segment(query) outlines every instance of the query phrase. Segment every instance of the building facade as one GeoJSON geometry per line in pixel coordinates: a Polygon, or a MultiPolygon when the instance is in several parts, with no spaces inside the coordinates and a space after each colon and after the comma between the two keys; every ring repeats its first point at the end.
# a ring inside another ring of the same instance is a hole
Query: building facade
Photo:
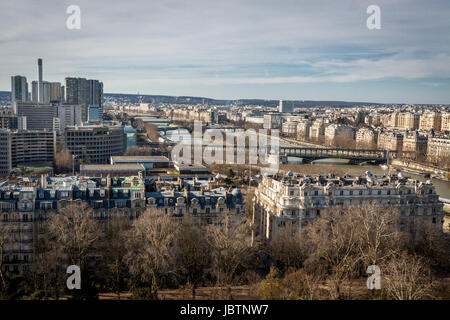
{"type": "Polygon", "coordinates": [[[300,230],[311,221],[319,217],[326,217],[337,209],[343,208],[363,206],[370,204],[382,206],[392,206],[398,208],[402,218],[406,222],[409,217],[418,217],[442,229],[444,217],[443,207],[432,183],[425,183],[397,177],[377,177],[370,175],[363,177],[341,178],[342,177],[297,176],[290,172],[285,176],[272,176],[264,177],[256,190],[253,204],[254,210],[253,225],[255,234],[265,240],[270,240],[288,226],[292,226],[300,230]]]}
{"type": "Polygon", "coordinates": [[[126,144],[126,140],[123,126],[115,125],[108,126],[106,125],[88,125],[86,126],[79,126],[67,127],[64,135],[65,139],[64,140],[65,146],[77,159],[81,163],[90,164],[88,163],[108,164],[111,156],[121,155],[125,152],[126,144]]]}

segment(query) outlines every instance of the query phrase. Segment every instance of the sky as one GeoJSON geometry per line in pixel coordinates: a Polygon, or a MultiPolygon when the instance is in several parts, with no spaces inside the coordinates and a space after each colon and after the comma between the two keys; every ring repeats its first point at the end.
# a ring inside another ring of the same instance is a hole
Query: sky
{"type": "Polygon", "coordinates": [[[446,0],[229,0],[119,0],[69,0],[10,0],[0,2],[0,90],[11,90],[11,75],[25,75],[29,82],[37,79],[37,58],[43,58],[44,80],[63,82],[68,75],[102,80],[106,93],[128,93],[199,96],[223,99],[257,98],[261,99],[332,100],[400,103],[450,104],[450,1],[446,0]],[[381,12],[381,29],[369,30],[366,25],[368,5],[379,5],[381,12]],[[81,10],[81,28],[72,30],[66,28],[67,8],[71,5],[78,5],[81,10]]]}

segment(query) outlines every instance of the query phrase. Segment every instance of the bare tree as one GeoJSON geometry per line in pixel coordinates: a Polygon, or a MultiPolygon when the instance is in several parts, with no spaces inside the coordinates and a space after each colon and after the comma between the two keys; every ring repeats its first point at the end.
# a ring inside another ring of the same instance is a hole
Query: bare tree
{"type": "Polygon", "coordinates": [[[344,282],[349,280],[357,271],[358,265],[360,261],[359,256],[358,226],[355,217],[342,209],[337,208],[331,212],[329,217],[317,219],[304,229],[304,244],[310,251],[308,258],[305,262],[305,266],[308,272],[317,274],[321,273],[329,279],[332,287],[331,296],[334,299],[340,299],[344,298],[342,290],[342,286],[344,282]]]}
{"type": "Polygon", "coordinates": [[[101,234],[101,227],[98,221],[92,218],[92,210],[85,202],[74,202],[69,204],[55,213],[51,214],[48,223],[48,232],[54,237],[55,245],[60,245],[64,250],[68,263],[77,265],[81,268],[85,267],[89,253],[91,252],[98,240],[101,234]]]}
{"type": "Polygon", "coordinates": [[[395,208],[389,207],[377,206],[368,204],[364,206],[348,210],[346,214],[354,215],[354,223],[358,224],[357,233],[359,240],[359,255],[363,263],[364,269],[371,265],[377,265],[394,255],[401,249],[400,245],[401,241],[401,234],[399,229],[400,221],[400,214],[395,208]]]}
{"type": "Polygon", "coordinates": [[[158,128],[156,125],[149,123],[145,123],[144,127],[148,137],[149,137],[151,141],[158,142],[160,136],[158,128]]]}
{"type": "Polygon", "coordinates": [[[304,252],[302,244],[302,238],[298,229],[296,226],[287,226],[283,231],[276,234],[269,244],[267,248],[268,253],[275,261],[279,270],[286,272],[290,269],[296,269],[301,268],[302,264],[306,258],[304,252]]]}
{"type": "Polygon", "coordinates": [[[425,265],[423,259],[414,255],[410,255],[403,251],[399,256],[395,257],[381,267],[383,279],[382,285],[388,297],[395,300],[418,300],[427,298],[431,298],[431,284],[428,280],[428,269],[425,265]]]}
{"type": "Polygon", "coordinates": [[[73,160],[72,155],[68,149],[64,148],[63,148],[55,154],[55,169],[59,172],[67,172],[71,170],[72,170],[72,164],[73,160]]]}
{"type": "Polygon", "coordinates": [[[8,284],[5,275],[4,269],[5,257],[5,253],[7,253],[6,248],[12,241],[13,234],[11,229],[12,225],[7,220],[2,218],[0,221],[0,268],[1,290],[1,296],[5,295],[8,289],[8,284]]]}
{"type": "Polygon", "coordinates": [[[244,222],[244,220],[233,223],[229,215],[225,215],[222,222],[217,225],[212,225],[208,227],[208,238],[212,253],[212,269],[216,277],[217,282],[221,285],[227,285],[230,299],[232,298],[231,293],[231,285],[237,272],[238,268],[244,265],[251,249],[251,240],[248,228],[244,222]]]}
{"type": "Polygon", "coordinates": [[[210,254],[205,233],[203,228],[195,224],[190,217],[185,217],[182,222],[180,231],[177,238],[177,245],[178,249],[177,264],[181,270],[180,269],[180,274],[184,275],[192,286],[192,299],[195,300],[196,289],[201,282],[205,279],[205,272],[210,264],[210,254]]]}
{"type": "Polygon", "coordinates": [[[136,288],[140,285],[145,284],[149,284],[150,290],[148,298],[153,299],[157,299],[162,277],[172,272],[174,268],[173,261],[175,255],[173,254],[178,228],[178,224],[170,216],[161,214],[154,214],[147,210],[144,214],[134,221],[128,236],[126,261],[129,267],[129,271],[132,277],[132,288],[136,288]]]}
{"type": "Polygon", "coordinates": [[[106,271],[103,275],[106,279],[109,286],[117,295],[117,298],[120,299],[120,295],[121,289],[124,285],[124,280],[128,273],[128,267],[125,261],[125,259],[127,252],[126,242],[128,233],[131,227],[131,221],[129,218],[121,216],[119,210],[113,210],[105,222],[103,239],[102,243],[103,247],[103,261],[106,271]]]}

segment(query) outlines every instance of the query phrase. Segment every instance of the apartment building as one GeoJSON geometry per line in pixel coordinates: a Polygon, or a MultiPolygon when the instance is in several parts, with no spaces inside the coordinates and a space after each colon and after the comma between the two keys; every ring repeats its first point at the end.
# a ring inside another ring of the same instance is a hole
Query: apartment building
{"type": "Polygon", "coordinates": [[[298,122],[290,121],[288,121],[282,124],[282,133],[295,137],[297,133],[297,130],[298,122]]]}
{"type": "Polygon", "coordinates": [[[377,145],[378,137],[378,131],[376,131],[370,128],[362,128],[358,130],[357,129],[355,136],[356,144],[358,148],[364,148],[375,149],[377,145]]]}
{"type": "Polygon", "coordinates": [[[350,142],[354,140],[354,131],[353,127],[337,124],[331,124],[325,128],[324,134],[325,136],[325,143],[328,145],[335,145],[337,139],[342,140],[341,142],[345,141],[350,142]]]}
{"type": "Polygon", "coordinates": [[[297,175],[290,172],[286,175],[264,176],[256,191],[253,204],[254,212],[253,223],[255,236],[259,236],[264,240],[270,240],[278,233],[283,231],[288,226],[293,226],[300,230],[309,222],[319,217],[325,217],[338,208],[354,207],[363,206],[370,204],[396,207],[401,212],[402,223],[407,223],[409,218],[417,217],[434,225],[438,228],[442,229],[444,219],[443,204],[440,200],[431,181],[426,183],[395,176],[376,177],[369,173],[365,176],[359,177],[307,176],[297,175]]]}
{"type": "Polygon", "coordinates": [[[380,132],[378,135],[378,140],[377,145],[378,149],[387,150],[398,151],[402,151],[403,143],[403,136],[402,134],[390,131],[383,131],[385,132],[380,132]]]}
{"type": "Polygon", "coordinates": [[[281,129],[282,127],[283,119],[281,115],[279,114],[272,113],[270,114],[265,114],[264,117],[264,123],[263,128],[268,130],[275,129],[281,129]]]}
{"type": "Polygon", "coordinates": [[[407,131],[404,136],[403,140],[403,144],[402,151],[409,151],[414,152],[417,157],[421,158],[425,158],[425,156],[427,152],[428,136],[426,135],[420,134],[420,133],[416,131],[410,132],[407,131]]]}
{"type": "Polygon", "coordinates": [[[429,137],[428,141],[427,154],[427,159],[433,163],[440,163],[443,165],[450,166],[450,136],[436,136],[438,135],[429,137]]]}
{"type": "Polygon", "coordinates": [[[297,139],[302,140],[308,139],[310,131],[311,123],[307,121],[301,121],[303,122],[299,122],[297,126],[297,139]]]}
{"type": "Polygon", "coordinates": [[[442,114],[441,125],[441,130],[442,132],[446,131],[450,131],[450,112],[447,112],[442,114]]]}
{"type": "Polygon", "coordinates": [[[442,117],[441,113],[437,112],[424,112],[420,117],[419,129],[429,131],[429,130],[440,131],[441,129],[441,123],[442,117]]]}
{"type": "Polygon", "coordinates": [[[396,120],[394,127],[404,129],[410,130],[414,130],[419,129],[420,119],[420,115],[415,113],[409,112],[404,112],[400,113],[397,113],[396,120]]]}
{"type": "Polygon", "coordinates": [[[312,139],[319,140],[325,133],[325,124],[320,120],[316,120],[311,126],[309,132],[309,137],[312,139]]]}

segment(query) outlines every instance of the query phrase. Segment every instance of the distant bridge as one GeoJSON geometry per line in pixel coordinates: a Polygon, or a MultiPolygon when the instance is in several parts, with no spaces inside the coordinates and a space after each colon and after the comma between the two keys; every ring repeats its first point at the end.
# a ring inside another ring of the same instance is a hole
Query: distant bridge
{"type": "MultiPolygon", "coordinates": [[[[382,150],[347,149],[337,148],[324,148],[302,147],[279,147],[278,150],[272,150],[270,145],[262,150],[258,150],[258,148],[246,146],[244,147],[233,146],[203,145],[203,149],[207,148],[212,151],[220,151],[224,152],[229,148],[234,149],[234,153],[245,152],[245,150],[256,149],[255,152],[269,154],[274,152],[279,154],[280,157],[295,157],[302,158],[302,163],[310,163],[316,160],[332,158],[339,159],[348,159],[350,164],[357,164],[365,162],[369,162],[377,164],[386,163],[392,158],[398,155],[398,151],[382,150]]],[[[195,146],[191,145],[193,149],[195,146]]]]}
{"type": "Polygon", "coordinates": [[[310,163],[316,160],[329,158],[348,159],[350,163],[355,164],[365,162],[373,162],[378,164],[387,162],[392,156],[396,156],[397,151],[379,150],[350,149],[334,148],[323,148],[301,147],[279,147],[279,156],[296,157],[302,158],[303,163],[310,163]]]}

